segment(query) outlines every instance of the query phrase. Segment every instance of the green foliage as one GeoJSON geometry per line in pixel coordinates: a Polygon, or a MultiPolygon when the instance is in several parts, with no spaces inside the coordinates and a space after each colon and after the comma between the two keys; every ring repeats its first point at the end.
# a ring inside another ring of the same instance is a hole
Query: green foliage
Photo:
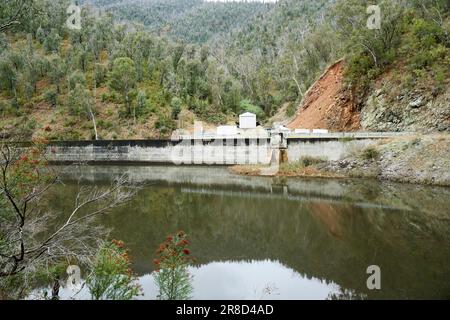
{"type": "Polygon", "coordinates": [[[424,81],[429,77],[430,70],[435,74],[434,80],[435,85],[442,88],[447,77],[450,76],[450,43],[448,37],[448,28],[438,25],[435,21],[417,17],[413,17],[410,22],[410,28],[404,42],[404,46],[403,50],[408,60],[408,69],[410,77],[424,81]]]}
{"type": "Polygon", "coordinates": [[[49,89],[45,91],[44,95],[46,102],[50,104],[52,106],[50,107],[56,108],[57,104],[57,93],[55,90],[49,89]]]}
{"type": "MultiPolygon", "coordinates": [[[[9,109],[19,111],[45,99],[54,105],[55,97],[49,95],[47,82],[56,87],[57,99],[76,105],[75,98],[82,96],[75,89],[79,83],[84,88],[84,96],[93,96],[93,89],[101,88],[101,101],[126,106],[119,109],[119,116],[145,119],[149,113],[156,113],[160,119],[156,123],[165,133],[175,127],[174,121],[184,105],[199,118],[212,123],[223,123],[230,116],[247,111],[256,113],[262,121],[275,114],[280,106],[289,103],[288,116],[295,115],[295,107],[311,85],[329,64],[342,57],[346,58],[346,77],[358,101],[367,93],[375,80],[392,66],[400,65],[406,69],[401,81],[409,88],[425,83],[431,83],[441,91],[445,90],[450,68],[448,25],[448,7],[445,0],[414,0],[404,4],[394,0],[383,0],[379,2],[384,17],[381,30],[369,30],[366,25],[368,16],[366,11],[369,0],[284,0],[276,5],[257,3],[205,3],[199,0],[148,1],[140,7],[131,2],[97,0],[93,2],[100,7],[114,3],[107,13],[94,17],[88,8],[83,9],[83,30],[71,31],[65,29],[66,11],[69,0],[54,1],[38,0],[27,2],[19,24],[10,29],[8,37],[0,31],[0,96],[9,109]],[[128,29],[117,21],[142,21],[147,28],[138,25],[128,29]],[[103,91],[105,83],[112,90],[107,93],[103,91]]],[[[9,8],[0,11],[0,21],[5,20],[11,12],[9,8]]],[[[81,113],[83,108],[70,108],[72,113],[81,113]]]]}
{"type": "Polygon", "coordinates": [[[44,47],[47,53],[56,52],[58,52],[61,38],[56,29],[52,29],[50,33],[46,36],[44,43],[44,47]]]}
{"type": "MultiPolygon", "coordinates": [[[[66,276],[66,272],[68,265],[68,261],[61,261],[43,268],[39,268],[36,272],[34,276],[34,281],[33,285],[35,286],[44,284],[53,284],[57,281],[66,276]]],[[[43,290],[43,300],[57,300],[60,298],[57,296],[52,298],[52,293],[47,290],[43,290]]]]}
{"type": "Polygon", "coordinates": [[[142,91],[139,91],[137,95],[135,110],[135,112],[134,110],[136,116],[140,116],[146,114],[148,111],[148,106],[149,106],[146,94],[142,91]]]}
{"type": "Polygon", "coordinates": [[[227,119],[226,115],[215,110],[211,108],[209,108],[199,117],[203,120],[217,125],[225,123],[227,119]]]}
{"type": "Polygon", "coordinates": [[[309,167],[314,166],[318,164],[326,162],[326,160],[322,158],[318,157],[304,156],[297,161],[292,163],[286,164],[282,164],[285,166],[285,170],[287,168],[293,169],[297,168],[298,169],[303,169],[309,167]]]}
{"type": "Polygon", "coordinates": [[[37,42],[38,40],[40,44],[44,44],[46,37],[44,29],[40,26],[39,27],[36,31],[36,37],[35,35],[37,42]]]}
{"type": "Polygon", "coordinates": [[[154,273],[154,278],[159,290],[158,300],[189,300],[192,292],[191,276],[188,271],[188,267],[192,261],[188,247],[189,242],[186,235],[182,230],[175,235],[167,237],[165,242],[161,244],[158,253],[158,258],[153,261],[157,269],[154,273]]]}
{"type": "Polygon", "coordinates": [[[369,30],[365,25],[367,17],[365,10],[368,1],[362,0],[354,0],[348,1],[343,0],[338,1],[333,13],[336,19],[340,37],[345,45],[348,58],[346,74],[347,80],[358,88],[364,93],[371,83],[375,79],[386,70],[388,66],[400,60],[406,62],[406,67],[409,72],[403,82],[406,87],[411,88],[414,84],[416,78],[423,82],[428,75],[430,69],[435,69],[441,80],[437,82],[442,84],[442,79],[445,75],[445,70],[450,69],[448,63],[449,50],[448,26],[444,26],[445,16],[449,14],[438,1],[430,1],[422,2],[414,1],[409,5],[403,5],[393,0],[384,0],[380,4],[383,15],[380,30],[369,30]]]}
{"type": "Polygon", "coordinates": [[[141,294],[141,289],[137,282],[136,277],[132,275],[130,258],[126,249],[121,241],[114,241],[111,243],[106,243],[101,246],[91,266],[91,275],[86,279],[86,283],[93,300],[129,300],[141,294]]]}
{"type": "MultiPolygon", "coordinates": [[[[50,78],[51,83],[55,85],[57,89],[58,95],[61,91],[61,83],[66,75],[67,71],[67,67],[65,63],[59,55],[53,55],[49,57],[48,62],[49,66],[48,75],[50,78]]],[[[76,75],[77,79],[73,78],[71,80],[69,79],[70,84],[74,89],[76,83],[80,83],[85,84],[85,79],[83,75],[76,75]]],[[[75,75],[72,73],[72,77],[75,75]]]]}
{"type": "MultiPolygon", "coordinates": [[[[30,193],[38,185],[48,183],[52,177],[50,172],[46,172],[45,168],[47,165],[47,161],[44,156],[45,144],[35,143],[28,149],[21,152],[18,156],[14,158],[13,162],[10,165],[14,168],[8,171],[6,180],[11,197],[16,200],[30,193]]],[[[7,197],[3,193],[0,197],[7,197]]],[[[35,126],[35,121],[30,125],[35,126]]],[[[5,223],[9,223],[6,220],[5,223]]],[[[1,150],[4,152],[5,149],[1,150]]]]}
{"type": "Polygon", "coordinates": [[[10,45],[9,46],[9,42],[6,36],[2,33],[0,33],[0,54],[4,51],[8,49],[10,45]]]}
{"type": "Polygon", "coordinates": [[[105,81],[107,76],[107,71],[105,67],[97,64],[96,63],[94,73],[95,85],[98,87],[102,85],[105,81]]]}
{"type": "Polygon", "coordinates": [[[308,156],[304,156],[300,158],[299,162],[303,167],[307,167],[319,164],[324,162],[326,161],[322,158],[308,156]]]}
{"type": "Polygon", "coordinates": [[[434,21],[426,20],[422,18],[412,18],[411,30],[412,34],[415,39],[415,46],[421,49],[428,49],[435,46],[440,43],[445,43],[446,38],[445,30],[434,21]]]}
{"type": "Polygon", "coordinates": [[[402,19],[404,12],[404,7],[395,1],[388,0],[380,2],[379,5],[383,14],[381,26],[380,30],[372,30],[367,27],[367,22],[368,16],[365,10],[369,4],[367,0],[350,0],[352,1],[339,0],[336,5],[333,11],[333,15],[336,20],[339,33],[338,36],[345,45],[345,50],[349,58],[346,72],[346,76],[350,83],[361,90],[364,95],[368,87],[370,82],[378,77],[384,70],[396,57],[396,53],[401,37],[402,19]]]}
{"type": "Polygon", "coordinates": [[[367,146],[361,153],[361,158],[365,160],[372,160],[377,159],[380,155],[380,153],[376,147],[372,146],[367,146]]]}
{"type": "Polygon", "coordinates": [[[7,30],[14,30],[19,27],[25,27],[29,26],[33,16],[36,12],[37,7],[38,7],[35,0],[8,0],[1,3],[3,4],[0,8],[0,32],[3,32],[7,30]]]}
{"type": "Polygon", "coordinates": [[[77,115],[83,115],[89,118],[91,110],[93,113],[94,102],[90,91],[86,89],[83,85],[77,84],[75,88],[69,92],[69,96],[67,101],[68,107],[72,114],[77,115]]]}
{"type": "Polygon", "coordinates": [[[114,126],[113,122],[108,120],[103,120],[101,119],[97,121],[97,125],[98,127],[103,129],[110,130],[114,128],[114,126]]]}
{"type": "Polygon", "coordinates": [[[31,281],[29,279],[25,279],[24,275],[20,274],[21,275],[17,275],[6,277],[0,277],[0,294],[3,300],[9,299],[12,300],[19,300],[25,298],[22,296],[28,292],[24,290],[26,286],[27,281],[31,281]]]}
{"type": "Polygon", "coordinates": [[[69,87],[70,90],[73,90],[79,85],[83,87],[86,87],[86,77],[84,73],[78,70],[76,70],[70,75],[68,79],[69,87]]]}
{"type": "Polygon", "coordinates": [[[8,113],[9,113],[9,107],[8,103],[5,102],[0,100],[0,112],[3,116],[8,113]]]}
{"type": "Polygon", "coordinates": [[[8,54],[0,56],[0,88],[7,91],[11,97],[17,95],[17,87],[19,79],[19,69],[23,63],[22,58],[17,55],[17,54],[13,52],[9,52],[8,54]]]}
{"type": "Polygon", "coordinates": [[[289,103],[289,104],[286,109],[286,116],[289,117],[293,117],[295,114],[297,110],[297,108],[295,104],[296,103],[289,103]]]}
{"type": "Polygon", "coordinates": [[[129,58],[116,58],[113,63],[113,67],[111,71],[108,75],[110,88],[116,91],[122,95],[128,111],[128,115],[131,115],[131,104],[130,93],[134,88],[137,82],[136,75],[136,69],[135,64],[133,60],[129,58]]]}
{"type": "Polygon", "coordinates": [[[246,100],[242,100],[240,103],[239,108],[240,106],[240,113],[246,112],[250,112],[256,114],[257,118],[257,119],[261,120],[265,118],[265,114],[261,107],[255,105],[250,102],[252,101],[246,100]]]}
{"type": "MultiPolygon", "coordinates": [[[[113,6],[110,6],[110,10],[114,16],[123,21],[135,21],[143,24],[151,30],[159,32],[164,31],[168,32],[171,37],[193,43],[203,43],[220,34],[227,34],[237,27],[249,24],[254,16],[260,15],[270,10],[274,5],[269,3],[265,4],[257,2],[241,3],[212,3],[201,0],[166,0],[164,1],[148,1],[136,3],[130,2],[115,2],[113,6]]],[[[97,0],[98,5],[106,5],[105,1],[97,0]]]]}
{"type": "Polygon", "coordinates": [[[339,138],[339,141],[345,143],[351,142],[355,140],[355,138],[353,137],[346,136],[348,137],[339,138]]]}
{"type": "Polygon", "coordinates": [[[289,175],[294,174],[294,175],[300,173],[306,169],[312,167],[314,167],[322,163],[326,162],[326,160],[322,158],[318,157],[303,156],[299,160],[294,162],[282,163],[280,167],[280,173],[289,175]]]}
{"type": "Polygon", "coordinates": [[[156,122],[155,123],[155,128],[159,130],[160,134],[161,135],[165,136],[166,135],[176,128],[176,125],[174,121],[168,116],[164,114],[160,113],[156,122]]]}
{"type": "Polygon", "coordinates": [[[178,119],[178,116],[181,111],[182,103],[181,99],[177,98],[179,97],[174,97],[173,99],[172,97],[171,103],[172,115],[172,119],[178,119]]]}

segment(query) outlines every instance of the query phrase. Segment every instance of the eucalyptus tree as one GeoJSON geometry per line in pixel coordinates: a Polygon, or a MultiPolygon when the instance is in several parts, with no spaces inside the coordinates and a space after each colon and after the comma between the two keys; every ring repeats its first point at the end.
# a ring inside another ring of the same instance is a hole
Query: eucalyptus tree
{"type": "Polygon", "coordinates": [[[59,50],[61,38],[57,30],[58,29],[52,28],[50,32],[45,38],[44,43],[44,47],[47,53],[54,53],[59,52],[59,50]]]}
{"type": "Polygon", "coordinates": [[[5,34],[1,33],[0,34],[0,55],[5,51],[9,49],[10,48],[10,44],[8,39],[5,34]]]}
{"type": "Polygon", "coordinates": [[[184,53],[186,45],[183,43],[179,43],[174,46],[172,51],[172,66],[175,73],[177,73],[179,63],[184,53]]]}
{"type": "Polygon", "coordinates": [[[378,29],[371,29],[367,27],[367,22],[369,17],[367,13],[367,8],[370,2],[365,0],[339,0],[333,11],[339,36],[347,45],[347,51],[354,52],[365,52],[371,57],[374,67],[378,68],[382,67],[386,60],[387,55],[399,40],[401,20],[404,7],[400,5],[401,1],[385,0],[380,3],[380,8],[383,13],[383,22],[378,29]]]}
{"type": "Polygon", "coordinates": [[[67,67],[64,60],[58,55],[54,54],[48,58],[49,68],[49,70],[48,74],[50,78],[51,83],[56,86],[56,92],[57,94],[61,94],[62,90],[62,86],[61,85],[67,73],[67,67]]]}
{"type": "Polygon", "coordinates": [[[114,60],[112,69],[109,74],[109,84],[110,88],[122,94],[128,114],[128,115],[132,115],[131,106],[131,100],[130,95],[131,91],[135,88],[137,80],[135,63],[132,59],[124,57],[125,58],[118,58],[114,60]]]}
{"type": "Polygon", "coordinates": [[[86,87],[87,83],[85,74],[79,70],[76,70],[70,74],[68,78],[68,84],[69,90],[74,90],[77,85],[81,85],[85,87],[86,87]]]}
{"type": "Polygon", "coordinates": [[[37,92],[37,83],[41,77],[42,77],[46,74],[48,67],[47,60],[40,55],[34,50],[34,46],[31,34],[28,34],[27,39],[27,45],[24,51],[22,52],[24,64],[23,67],[23,73],[26,84],[30,91],[28,94],[27,99],[31,99],[32,95],[37,92]]]}
{"type": "MultiPolygon", "coordinates": [[[[25,60],[22,52],[16,49],[12,50],[8,50],[0,56],[0,88],[6,90],[16,103],[17,102],[19,86],[20,86],[20,80],[24,66],[24,62],[25,60]]],[[[18,104],[15,105],[18,107],[18,104]]]]}
{"type": "Polygon", "coordinates": [[[10,95],[16,97],[17,93],[17,89],[19,73],[17,69],[13,67],[10,62],[7,55],[2,55],[4,56],[0,56],[0,87],[8,91],[10,95]]]}

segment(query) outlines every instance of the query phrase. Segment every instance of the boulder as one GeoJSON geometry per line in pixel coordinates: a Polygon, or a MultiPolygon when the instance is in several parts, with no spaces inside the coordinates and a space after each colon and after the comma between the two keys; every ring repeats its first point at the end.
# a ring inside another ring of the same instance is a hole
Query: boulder
{"type": "Polygon", "coordinates": [[[414,108],[419,108],[425,104],[426,103],[424,98],[421,96],[418,97],[414,100],[409,103],[409,107],[414,108]]]}

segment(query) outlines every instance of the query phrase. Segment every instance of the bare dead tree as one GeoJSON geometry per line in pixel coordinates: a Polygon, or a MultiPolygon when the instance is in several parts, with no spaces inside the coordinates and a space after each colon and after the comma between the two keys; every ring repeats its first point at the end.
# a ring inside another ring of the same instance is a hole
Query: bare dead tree
{"type": "Polygon", "coordinates": [[[91,223],[99,216],[106,213],[130,200],[138,190],[137,186],[129,185],[127,176],[122,176],[111,182],[108,186],[100,187],[79,186],[71,212],[50,212],[45,205],[45,197],[51,189],[61,183],[56,172],[44,166],[39,161],[37,151],[33,147],[23,148],[4,143],[0,147],[0,292],[3,280],[16,276],[23,276],[25,282],[38,270],[62,261],[75,261],[80,264],[89,261],[107,232],[105,228],[91,223]]]}
{"type": "Polygon", "coordinates": [[[299,71],[299,68],[296,56],[294,55],[296,54],[292,54],[294,67],[293,70],[292,74],[292,78],[296,85],[298,90],[298,93],[301,99],[303,99],[304,95],[304,93],[297,79],[297,75],[299,71]]]}

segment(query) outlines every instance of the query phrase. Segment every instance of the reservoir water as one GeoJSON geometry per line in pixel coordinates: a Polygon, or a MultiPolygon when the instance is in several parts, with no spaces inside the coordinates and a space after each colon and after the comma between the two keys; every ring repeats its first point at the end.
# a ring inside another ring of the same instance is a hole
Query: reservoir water
{"type": "MultiPolygon", "coordinates": [[[[155,299],[157,293],[152,276],[155,251],[167,235],[183,230],[189,235],[191,253],[197,260],[190,270],[193,277],[193,299],[418,299],[427,298],[450,299],[450,188],[384,183],[368,180],[339,180],[251,177],[232,175],[223,167],[106,166],[67,167],[63,176],[65,184],[52,191],[49,203],[51,208],[61,212],[70,211],[79,183],[102,185],[116,176],[126,173],[133,182],[144,183],[144,187],[132,201],[101,218],[98,222],[112,229],[110,238],[124,241],[133,259],[133,269],[139,277],[144,290],[143,299],[155,299]],[[369,290],[367,286],[367,268],[373,265],[379,266],[381,273],[381,290],[369,290]]],[[[62,295],[68,298],[69,293],[63,290],[62,295]]]]}

